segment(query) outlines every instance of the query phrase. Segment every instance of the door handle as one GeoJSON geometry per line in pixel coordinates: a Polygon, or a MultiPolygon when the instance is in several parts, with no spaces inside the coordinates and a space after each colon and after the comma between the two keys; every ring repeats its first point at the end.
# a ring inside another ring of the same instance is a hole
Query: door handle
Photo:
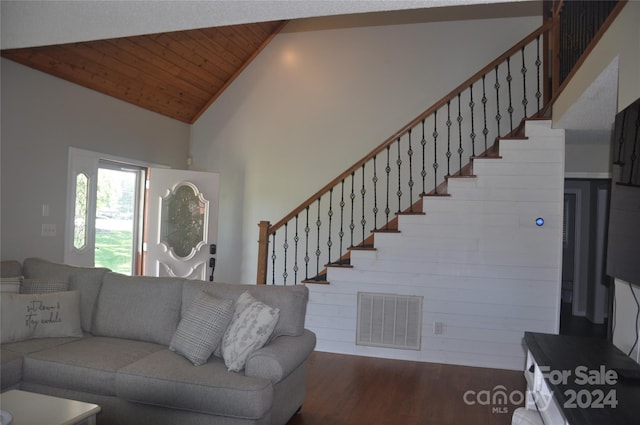
{"type": "Polygon", "coordinates": [[[209,281],[213,281],[215,267],[216,259],[213,257],[212,256],[209,260],[209,266],[211,269],[211,273],[209,277],[209,281]]]}

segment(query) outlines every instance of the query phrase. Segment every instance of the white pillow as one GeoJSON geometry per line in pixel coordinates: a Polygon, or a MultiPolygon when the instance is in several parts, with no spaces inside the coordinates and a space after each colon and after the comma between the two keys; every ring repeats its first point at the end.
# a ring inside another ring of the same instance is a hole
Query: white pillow
{"type": "Polygon", "coordinates": [[[61,292],[38,294],[20,294],[6,293],[2,295],[0,308],[1,322],[1,343],[15,342],[32,338],[65,337],[82,337],[82,331],[80,323],[80,291],[61,292]]]}
{"type": "MultiPolygon", "coordinates": [[[[248,291],[244,291],[236,300],[234,306],[234,310],[232,319],[225,332],[225,335],[229,330],[230,326],[235,322],[243,311],[250,305],[258,300],[253,297],[248,291]]],[[[223,357],[222,352],[222,344],[217,346],[214,352],[214,355],[221,358],[223,357]]]]}
{"type": "Polygon", "coordinates": [[[202,291],[183,316],[171,341],[169,349],[182,355],[196,366],[205,364],[215,349],[219,346],[225,332],[232,318],[234,310],[234,303],[230,300],[219,299],[202,291]]]}
{"type": "Polygon", "coordinates": [[[259,301],[254,301],[243,310],[232,321],[225,333],[222,343],[222,355],[228,370],[237,372],[243,369],[250,354],[256,350],[264,346],[270,337],[279,319],[279,309],[271,307],[259,301]]]}

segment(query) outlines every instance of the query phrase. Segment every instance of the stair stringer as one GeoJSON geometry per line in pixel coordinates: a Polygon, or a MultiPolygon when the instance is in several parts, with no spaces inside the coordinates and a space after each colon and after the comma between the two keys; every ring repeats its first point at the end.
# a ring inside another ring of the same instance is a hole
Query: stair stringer
{"type": "Polygon", "coordinates": [[[425,215],[399,215],[399,233],[375,233],[375,250],[351,252],[351,268],[328,268],[329,285],[308,285],[310,292],[306,326],[317,334],[317,350],[378,357],[519,370],[523,368],[525,355],[521,342],[525,331],[557,333],[559,329],[564,177],[564,130],[552,130],[550,121],[527,121],[525,128],[526,139],[500,139],[500,159],[487,158],[473,161],[474,178],[449,179],[449,197],[425,197],[423,204],[425,215]],[[355,345],[358,292],[388,293],[423,297],[421,350],[405,350],[355,345]],[[434,334],[435,322],[442,323],[442,334],[434,334]],[[544,218],[544,226],[535,225],[538,218],[544,218]]]}

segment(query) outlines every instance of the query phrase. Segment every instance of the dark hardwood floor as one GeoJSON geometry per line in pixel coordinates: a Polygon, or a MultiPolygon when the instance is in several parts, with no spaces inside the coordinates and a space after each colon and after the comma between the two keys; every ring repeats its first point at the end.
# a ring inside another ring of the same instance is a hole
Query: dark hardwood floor
{"type": "Polygon", "coordinates": [[[514,371],[384,359],[318,352],[313,352],[310,359],[307,382],[307,396],[301,412],[293,417],[286,425],[419,425],[510,425],[513,410],[524,403],[525,380],[522,371],[514,371]],[[520,404],[510,404],[492,403],[493,396],[502,391],[520,404]]]}

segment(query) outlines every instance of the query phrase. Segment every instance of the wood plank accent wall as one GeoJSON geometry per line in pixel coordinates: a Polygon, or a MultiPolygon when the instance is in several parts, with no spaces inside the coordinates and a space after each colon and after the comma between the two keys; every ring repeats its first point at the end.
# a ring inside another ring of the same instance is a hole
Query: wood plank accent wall
{"type": "Polygon", "coordinates": [[[3,57],[33,68],[186,123],[193,123],[233,81],[285,25],[286,21],[269,22],[182,31],[76,43],[28,48],[4,50],[0,53],[3,57]]]}
{"type": "Polygon", "coordinates": [[[310,297],[307,313],[307,327],[317,334],[319,351],[463,365],[522,370],[525,353],[520,343],[525,331],[557,333],[559,329],[562,241],[564,169],[564,131],[550,129],[550,121],[528,121],[526,127],[527,139],[500,140],[500,158],[474,160],[474,178],[449,179],[449,197],[425,197],[423,215],[400,215],[398,234],[379,233],[375,235],[375,251],[353,251],[351,261],[353,268],[329,268],[329,285],[309,285],[310,297]],[[420,351],[357,346],[355,342],[358,292],[390,293],[423,297],[422,339],[420,351]],[[442,323],[442,334],[434,334],[434,322],[442,323]],[[546,220],[542,227],[535,225],[538,216],[546,220]]]}

